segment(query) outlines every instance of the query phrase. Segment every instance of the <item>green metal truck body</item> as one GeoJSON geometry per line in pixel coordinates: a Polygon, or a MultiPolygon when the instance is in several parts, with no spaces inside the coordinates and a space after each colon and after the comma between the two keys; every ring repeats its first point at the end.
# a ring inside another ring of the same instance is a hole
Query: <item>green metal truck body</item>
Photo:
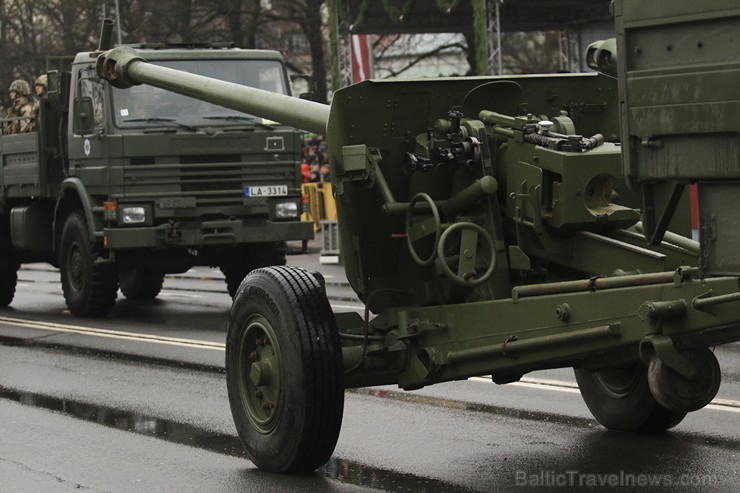
{"type": "MultiPolygon", "coordinates": [[[[11,302],[17,264],[44,260],[60,267],[67,303],[75,315],[103,315],[112,308],[118,285],[129,298],[150,298],[157,295],[165,273],[183,272],[195,265],[219,266],[224,272],[232,296],[242,278],[253,268],[285,263],[285,240],[308,240],[313,234],[310,224],[301,222],[301,146],[303,133],[295,128],[229,110],[149,86],[138,86],[125,91],[115,91],[95,74],[95,53],[80,53],[73,59],[68,73],[51,72],[50,95],[40,101],[36,132],[0,136],[2,167],[0,171],[0,208],[4,240],[4,304],[11,302]],[[64,245],[64,229],[72,216],[74,224],[69,228],[86,230],[85,240],[70,232],[64,245]]],[[[141,50],[155,63],[288,95],[289,89],[283,58],[276,52],[227,48],[192,48],[152,47],[141,50]]]]}

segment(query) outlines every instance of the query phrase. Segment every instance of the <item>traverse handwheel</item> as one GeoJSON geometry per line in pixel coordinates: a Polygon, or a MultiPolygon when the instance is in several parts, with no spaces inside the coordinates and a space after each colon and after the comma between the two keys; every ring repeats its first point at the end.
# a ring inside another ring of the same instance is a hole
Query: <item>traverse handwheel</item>
{"type": "Polygon", "coordinates": [[[495,255],[493,239],[489,233],[482,226],[469,222],[461,222],[452,225],[443,232],[437,246],[437,255],[442,272],[457,284],[466,287],[474,287],[486,282],[492,274],[495,266],[495,255]],[[480,269],[484,272],[479,275],[475,265],[479,255],[478,248],[479,242],[485,249],[489,262],[480,269]],[[458,255],[446,255],[447,244],[454,239],[459,239],[460,246],[458,255]],[[457,265],[457,272],[453,271],[453,266],[457,265]]]}
{"type": "Polygon", "coordinates": [[[406,236],[409,252],[414,261],[423,266],[431,264],[434,260],[441,234],[441,222],[438,209],[432,198],[427,193],[418,193],[410,200],[406,218],[406,236]],[[429,237],[434,234],[434,243],[431,248],[431,252],[427,258],[422,258],[419,254],[414,244],[419,245],[422,239],[429,237]],[[416,206],[421,201],[425,202],[429,207],[431,216],[427,217],[417,222],[414,222],[420,214],[414,214],[416,206]]]}

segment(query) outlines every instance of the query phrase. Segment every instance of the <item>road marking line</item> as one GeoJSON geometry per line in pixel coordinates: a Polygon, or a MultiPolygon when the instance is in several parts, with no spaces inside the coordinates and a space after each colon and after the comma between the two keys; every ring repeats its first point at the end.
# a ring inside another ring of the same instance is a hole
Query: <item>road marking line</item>
{"type": "MultiPolygon", "coordinates": [[[[572,393],[580,393],[577,384],[573,382],[558,380],[530,378],[522,378],[520,381],[507,384],[516,386],[532,388],[543,389],[572,393]]],[[[715,399],[709,404],[705,408],[714,410],[740,413],[740,401],[724,399],[715,399]]],[[[471,377],[469,380],[487,383],[493,383],[490,378],[482,377],[471,377]]]]}
{"type": "Polygon", "coordinates": [[[333,304],[333,303],[329,305],[334,308],[346,309],[350,309],[358,311],[364,311],[364,306],[358,305],[349,305],[333,304]]]}
{"type": "MultiPolygon", "coordinates": [[[[0,317],[0,322],[21,327],[58,332],[72,333],[99,337],[146,342],[192,348],[225,351],[225,344],[216,342],[168,337],[132,332],[125,332],[81,326],[62,324],[5,317],[0,317]]],[[[580,393],[576,384],[568,381],[532,378],[523,378],[519,381],[508,384],[522,387],[552,390],[571,393],[580,393]]],[[[740,413],[740,401],[724,399],[714,399],[706,408],[716,410],[740,413]]],[[[472,377],[468,380],[489,383],[493,383],[490,378],[480,377],[472,377]]]]}
{"type": "Polygon", "coordinates": [[[0,317],[0,322],[22,327],[59,332],[72,333],[99,337],[147,342],[184,347],[225,351],[225,344],[216,342],[168,337],[132,332],[126,332],[72,325],[35,321],[5,317],[0,317]]]}
{"type": "Polygon", "coordinates": [[[202,295],[187,294],[170,292],[162,290],[159,294],[159,296],[171,297],[186,298],[204,298],[204,296],[202,295]]]}
{"type": "MultiPolygon", "coordinates": [[[[556,387],[558,391],[562,387],[566,388],[579,390],[577,384],[574,382],[560,380],[544,379],[525,377],[516,382],[512,382],[516,384],[527,384],[534,385],[556,387]]],[[[489,383],[493,382],[490,377],[473,377],[468,380],[479,381],[489,383]]]]}
{"type": "Polygon", "coordinates": [[[542,389],[543,388],[547,388],[551,390],[557,390],[563,392],[575,393],[580,394],[580,390],[576,388],[564,387],[557,387],[552,385],[530,382],[519,381],[521,382],[514,382],[508,385],[512,385],[522,387],[542,389]]]}

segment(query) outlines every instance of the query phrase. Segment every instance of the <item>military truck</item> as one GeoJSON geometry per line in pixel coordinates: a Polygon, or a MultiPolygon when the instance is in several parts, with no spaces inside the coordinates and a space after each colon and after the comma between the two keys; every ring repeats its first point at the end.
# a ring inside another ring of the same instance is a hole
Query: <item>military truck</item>
{"type": "MultiPolygon", "coordinates": [[[[258,269],[246,276],[234,299],[226,341],[226,376],[232,415],[249,458],[260,468],[281,472],[311,471],[330,458],[340,432],[345,388],[394,384],[407,390],[481,375],[503,385],[539,369],[573,367],[582,397],[596,419],[606,428],[634,432],[663,432],[712,401],[720,387],[721,369],[711,347],[740,340],[740,239],[736,198],[740,189],[740,135],[738,131],[740,10],[735,0],[654,2],[615,0],[616,42],[595,46],[588,56],[603,73],[463,78],[407,81],[367,81],[336,91],[330,107],[247,88],[239,89],[189,74],[167,88],[318,132],[328,131],[332,190],[336,197],[342,253],[349,283],[366,306],[365,314],[332,312],[320,274],[287,265],[258,269]],[[687,183],[699,185],[700,243],[667,231],[687,183]]],[[[98,58],[98,73],[121,88],[133,83],[163,84],[177,73],[148,63],[132,50],[115,49],[98,58]]],[[[388,416],[375,416],[380,433],[388,416]]]]}
{"type": "MultiPolygon", "coordinates": [[[[66,305],[75,316],[104,316],[113,308],[119,287],[128,299],[151,299],[158,295],[166,273],[181,273],[196,265],[217,266],[224,272],[228,292],[233,296],[243,277],[254,268],[285,263],[286,240],[306,240],[313,236],[311,224],[301,223],[300,162],[302,133],[292,127],[219,107],[147,85],[113,91],[95,72],[96,52],[77,53],[68,69],[49,72],[49,97],[40,100],[35,132],[0,136],[0,306],[7,306],[13,300],[19,266],[28,262],[46,262],[59,267],[66,305]]],[[[285,95],[290,94],[284,61],[278,52],[239,49],[223,46],[190,46],[144,45],[138,47],[152,63],[285,95]]]]}

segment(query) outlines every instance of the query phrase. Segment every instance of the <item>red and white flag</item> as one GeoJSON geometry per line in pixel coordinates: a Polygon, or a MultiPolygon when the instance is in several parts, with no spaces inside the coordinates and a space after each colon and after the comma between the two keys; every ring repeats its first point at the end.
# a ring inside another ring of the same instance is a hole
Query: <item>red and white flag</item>
{"type": "Polygon", "coordinates": [[[369,35],[351,35],[352,61],[352,68],[353,84],[361,81],[372,78],[372,55],[370,37],[369,35]]]}

